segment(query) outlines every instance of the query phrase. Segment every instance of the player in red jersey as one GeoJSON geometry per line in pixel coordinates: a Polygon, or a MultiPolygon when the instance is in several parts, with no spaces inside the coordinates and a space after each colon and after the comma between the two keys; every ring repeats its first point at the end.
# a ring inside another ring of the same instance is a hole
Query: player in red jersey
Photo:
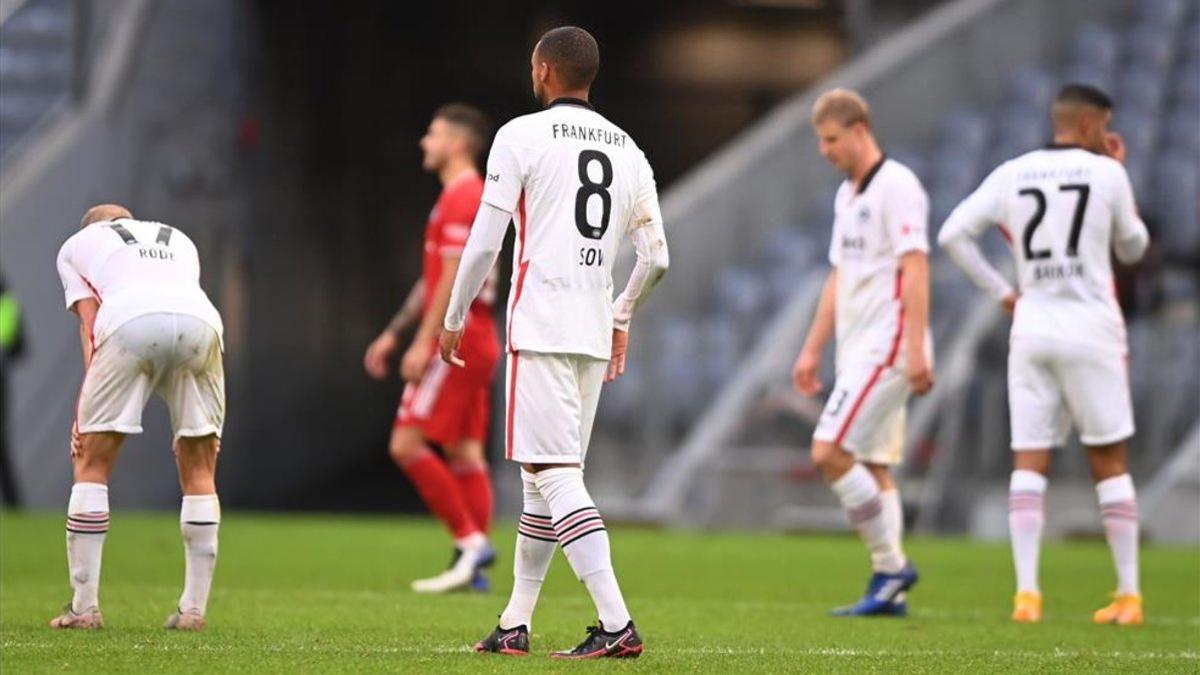
{"type": "Polygon", "coordinates": [[[422,274],[401,309],[365,352],[364,366],[371,378],[385,380],[402,332],[417,323],[416,335],[400,361],[400,374],[406,383],[388,447],[392,458],[414,484],[426,505],[449,529],[455,541],[455,558],[448,570],[431,578],[412,582],[417,592],[438,593],[469,587],[485,591],[488,583],[481,570],[494,562],[495,554],[488,540],[493,504],[491,481],[485,455],[491,386],[500,348],[493,319],[494,280],[471,306],[463,340],[462,352],[474,356],[468,368],[454,368],[436,358],[438,340],[459,260],[485,187],[474,162],[488,143],[489,127],[485,114],[464,104],[448,104],[437,110],[420,144],[424,154],[423,169],[437,174],[444,187],[426,225],[422,274]],[[441,446],[445,460],[431,449],[431,445],[441,446]]]}

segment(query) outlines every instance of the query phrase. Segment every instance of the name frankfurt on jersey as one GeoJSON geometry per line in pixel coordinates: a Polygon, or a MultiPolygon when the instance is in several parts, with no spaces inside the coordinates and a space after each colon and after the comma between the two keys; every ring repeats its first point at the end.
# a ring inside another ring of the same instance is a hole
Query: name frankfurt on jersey
{"type": "Polygon", "coordinates": [[[571,124],[555,123],[551,125],[552,136],[555,140],[560,138],[601,143],[622,148],[626,147],[629,139],[627,134],[603,128],[571,124]]]}

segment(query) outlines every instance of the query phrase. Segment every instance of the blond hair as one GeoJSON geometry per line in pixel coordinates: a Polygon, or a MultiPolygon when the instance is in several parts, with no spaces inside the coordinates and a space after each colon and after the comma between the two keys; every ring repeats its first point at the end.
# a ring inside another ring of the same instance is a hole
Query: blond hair
{"type": "Polygon", "coordinates": [[[823,93],[813,105],[812,114],[812,122],[815,126],[828,119],[832,119],[847,127],[860,122],[870,127],[871,123],[869,106],[863,97],[855,91],[842,88],[836,88],[823,93]]]}
{"type": "Polygon", "coordinates": [[[100,204],[89,208],[82,218],[80,223],[80,227],[85,227],[95,222],[109,221],[121,218],[132,218],[130,211],[123,206],[116,204],[100,204]]]}

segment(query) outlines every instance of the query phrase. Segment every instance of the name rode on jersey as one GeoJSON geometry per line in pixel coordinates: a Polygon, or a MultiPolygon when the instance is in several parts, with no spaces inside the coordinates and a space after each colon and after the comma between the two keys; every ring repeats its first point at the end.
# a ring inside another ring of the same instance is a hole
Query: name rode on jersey
{"type": "Polygon", "coordinates": [[[68,310],[79,300],[91,298],[101,301],[93,336],[97,347],[127,320],[149,313],[168,312],[189,315],[201,319],[221,335],[223,327],[220,315],[199,285],[200,263],[195,245],[183,232],[161,223],[128,219],[92,223],[72,235],[61,247],[57,259],[57,267],[64,289],[64,297],[68,310]]]}
{"type": "Polygon", "coordinates": [[[628,135],[591,108],[584,100],[564,99],[552,103],[547,109],[509,121],[497,134],[488,163],[483,201],[514,214],[517,233],[513,270],[514,289],[509,302],[509,351],[528,350],[549,353],[576,353],[607,360],[611,352],[612,312],[612,267],[620,242],[629,227],[643,219],[660,218],[652,170],[640,150],[628,135]]]}

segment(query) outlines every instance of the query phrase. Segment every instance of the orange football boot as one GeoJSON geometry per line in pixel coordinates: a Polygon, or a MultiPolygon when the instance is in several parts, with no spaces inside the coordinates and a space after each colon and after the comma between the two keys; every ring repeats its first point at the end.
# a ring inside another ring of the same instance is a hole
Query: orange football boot
{"type": "Polygon", "coordinates": [[[1138,594],[1113,594],[1113,601],[1108,605],[1096,611],[1093,616],[1093,621],[1098,624],[1113,624],[1124,626],[1140,625],[1144,621],[1142,597],[1138,594]]]}
{"type": "Polygon", "coordinates": [[[1037,623],[1041,621],[1043,613],[1042,606],[1042,598],[1041,594],[1035,591],[1021,591],[1016,594],[1014,598],[1014,609],[1012,615],[1012,621],[1020,623],[1037,623]]]}

